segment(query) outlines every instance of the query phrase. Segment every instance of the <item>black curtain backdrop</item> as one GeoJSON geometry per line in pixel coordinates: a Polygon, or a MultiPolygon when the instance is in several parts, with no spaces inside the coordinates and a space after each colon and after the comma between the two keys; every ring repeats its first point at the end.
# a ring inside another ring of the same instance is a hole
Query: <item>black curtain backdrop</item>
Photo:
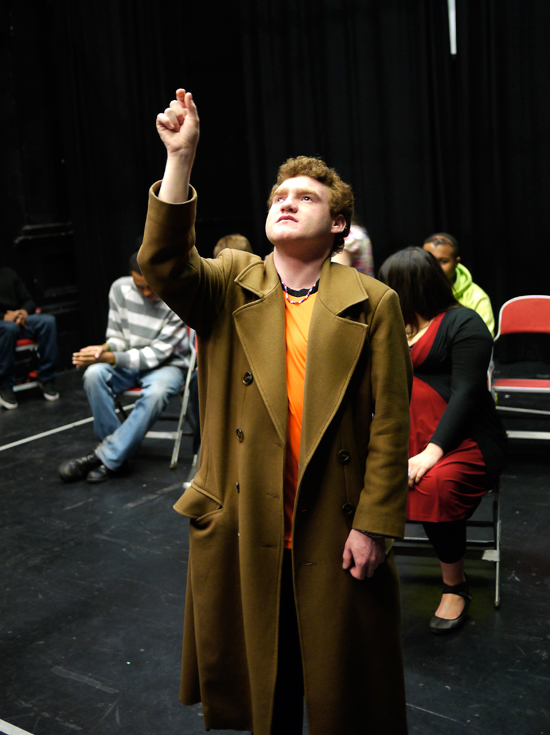
{"type": "Polygon", "coordinates": [[[418,243],[434,231],[447,230],[459,239],[463,261],[498,309],[506,298],[527,293],[549,293],[545,242],[549,226],[550,175],[549,148],[550,2],[544,0],[457,0],[458,55],[450,56],[447,0],[240,0],[233,4],[115,0],[27,2],[21,7],[9,0],[3,22],[2,76],[9,80],[1,123],[8,150],[1,200],[9,205],[4,236],[12,241],[25,223],[68,215],[73,222],[83,344],[103,340],[109,283],[126,271],[126,261],[144,224],[148,187],[163,174],[164,152],[155,130],[155,117],[173,97],[178,85],[193,90],[201,116],[201,141],[192,181],[199,191],[198,247],[207,256],[220,235],[238,231],[248,236],[259,254],[270,250],[264,234],[265,202],[279,164],[293,154],[322,155],[355,189],[358,211],[371,236],[377,268],[395,249],[418,243]],[[46,182],[42,199],[37,194],[36,180],[46,182]]]}
{"type": "Polygon", "coordinates": [[[548,93],[550,78],[550,4],[541,0],[502,2],[491,0],[463,3],[457,2],[458,18],[458,35],[466,51],[459,56],[457,88],[458,128],[458,181],[456,229],[465,246],[465,261],[482,280],[499,308],[507,298],[532,293],[550,294],[546,245],[550,224],[550,98],[548,93]]]}
{"type": "Polygon", "coordinates": [[[250,208],[243,219],[244,206],[235,209],[243,184],[247,187],[246,162],[235,154],[239,147],[244,149],[244,127],[235,125],[232,115],[231,78],[242,78],[239,43],[233,44],[232,33],[219,45],[213,43],[218,27],[239,28],[232,9],[212,8],[181,2],[165,3],[136,1],[77,3],[67,0],[58,15],[61,70],[67,95],[63,102],[63,116],[69,155],[77,266],[81,279],[81,301],[85,334],[102,341],[106,323],[108,286],[117,276],[127,273],[127,258],[136,248],[136,240],[143,231],[149,186],[163,175],[165,152],[155,130],[155,117],[174,98],[176,87],[186,85],[201,101],[205,145],[201,146],[194,181],[202,193],[198,231],[203,254],[210,255],[219,236],[245,228],[250,208]]]}
{"type": "Polygon", "coordinates": [[[396,249],[421,242],[432,232],[441,230],[453,233],[460,243],[463,261],[492,298],[495,308],[514,295],[549,291],[544,244],[549,225],[550,163],[549,159],[550,103],[547,91],[550,69],[550,3],[543,1],[457,0],[458,55],[450,56],[447,2],[432,0],[404,2],[385,0],[301,3],[298,10],[291,2],[241,0],[243,10],[250,158],[254,178],[267,190],[278,162],[296,153],[321,154],[354,185],[358,210],[371,235],[377,268],[396,249]]]}
{"type": "Polygon", "coordinates": [[[290,1],[268,0],[259,4],[251,0],[241,0],[246,59],[247,124],[252,176],[261,183],[254,209],[260,209],[276,169],[283,159],[299,154],[323,156],[355,189],[358,213],[371,234],[377,266],[395,249],[423,241],[435,222],[447,220],[453,196],[454,154],[453,145],[453,64],[449,52],[447,4],[439,0],[416,2],[394,2],[385,0],[311,1],[296,5],[290,1]]]}

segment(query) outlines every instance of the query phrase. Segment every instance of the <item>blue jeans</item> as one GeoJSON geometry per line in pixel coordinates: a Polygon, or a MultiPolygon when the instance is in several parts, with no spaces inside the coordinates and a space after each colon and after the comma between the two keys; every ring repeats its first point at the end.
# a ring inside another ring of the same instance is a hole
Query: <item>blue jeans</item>
{"type": "Polygon", "coordinates": [[[169,365],[148,371],[140,371],[114,367],[105,363],[96,363],[87,368],[83,376],[84,387],[94,416],[94,431],[101,442],[94,452],[106,467],[116,471],[138,447],[146,434],[160,416],[170,397],[182,389],[186,373],[180,368],[169,365]],[[115,411],[114,395],[134,387],[140,387],[142,391],[127,419],[122,424],[115,411]]]}
{"type": "Polygon", "coordinates": [[[14,322],[0,320],[0,387],[14,385],[15,359],[16,342],[20,339],[31,339],[38,342],[39,354],[39,367],[37,373],[38,380],[43,383],[55,379],[58,356],[56,323],[54,315],[40,314],[29,314],[26,324],[26,328],[22,329],[14,322]]]}

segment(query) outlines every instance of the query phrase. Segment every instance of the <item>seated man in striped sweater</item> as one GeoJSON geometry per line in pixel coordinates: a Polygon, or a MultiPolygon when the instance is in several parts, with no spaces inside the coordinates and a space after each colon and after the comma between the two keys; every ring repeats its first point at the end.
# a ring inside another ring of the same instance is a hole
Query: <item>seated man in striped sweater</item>
{"type": "Polygon", "coordinates": [[[137,449],[147,432],[157,420],[169,399],[183,387],[188,362],[189,344],[185,325],[167,305],[159,299],[146,282],[138,265],[137,252],[130,257],[130,275],[118,279],[111,286],[109,297],[109,315],[105,344],[85,347],[73,355],[73,365],[86,368],[83,381],[94,419],[94,430],[100,442],[93,452],[83,457],[64,462],[59,468],[59,474],[66,483],[86,478],[89,483],[98,483],[126,472],[128,457],[137,449]],[[122,424],[116,413],[114,399],[116,394],[135,387],[142,389],[134,408],[122,424]]]}

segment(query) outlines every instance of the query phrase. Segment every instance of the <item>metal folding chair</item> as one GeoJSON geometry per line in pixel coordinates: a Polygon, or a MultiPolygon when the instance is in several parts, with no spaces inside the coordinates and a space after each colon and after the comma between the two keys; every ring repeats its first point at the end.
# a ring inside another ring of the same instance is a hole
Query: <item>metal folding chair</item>
{"type": "MultiPolygon", "coordinates": [[[[495,352],[500,338],[506,335],[539,335],[550,334],[550,295],[529,295],[514,298],[506,302],[500,310],[498,332],[495,338],[495,352]]],[[[527,371],[518,377],[517,372],[523,369],[527,361],[514,363],[515,370],[507,370],[517,374],[513,377],[500,377],[494,379],[494,362],[489,371],[489,387],[495,399],[497,411],[534,418],[550,417],[550,411],[542,408],[530,408],[523,406],[501,405],[498,400],[499,394],[533,396],[550,395],[550,379],[533,377],[527,371]]],[[[550,440],[550,432],[542,431],[521,431],[511,430],[506,433],[510,438],[550,440]]],[[[502,365],[502,370],[507,369],[502,365]]]]}
{"type": "MultiPolygon", "coordinates": [[[[182,401],[176,430],[172,431],[158,431],[152,430],[147,433],[145,438],[154,439],[173,440],[174,444],[170,464],[170,469],[175,469],[178,463],[181,444],[183,435],[193,435],[194,419],[188,414],[190,387],[190,382],[196,366],[196,350],[194,342],[194,332],[190,331],[189,337],[190,351],[189,366],[187,370],[187,375],[182,394],[182,401]],[[191,426],[191,430],[184,430],[184,426],[186,419],[191,426]]],[[[123,396],[137,399],[141,392],[141,388],[135,388],[124,392],[115,397],[115,402],[120,412],[125,419],[127,416],[127,412],[133,408],[133,405],[123,405],[120,399],[123,396]]],[[[172,417],[166,416],[160,416],[161,419],[169,419],[172,417]]]]}
{"type": "MultiPolygon", "coordinates": [[[[500,570],[501,530],[500,501],[500,485],[498,481],[484,499],[481,506],[491,502],[491,519],[480,519],[480,509],[478,509],[472,518],[467,521],[467,544],[468,558],[476,558],[495,564],[495,585],[494,604],[496,609],[500,607],[500,570]],[[479,533],[477,529],[491,529],[489,536],[479,533]]],[[[395,553],[410,556],[436,556],[432,546],[417,523],[408,520],[406,526],[405,537],[394,544],[395,553]]]]}

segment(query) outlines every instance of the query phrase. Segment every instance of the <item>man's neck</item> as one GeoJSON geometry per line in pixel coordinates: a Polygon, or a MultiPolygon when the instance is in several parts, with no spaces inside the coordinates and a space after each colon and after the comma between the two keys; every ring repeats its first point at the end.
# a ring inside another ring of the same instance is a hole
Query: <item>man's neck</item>
{"type": "Polygon", "coordinates": [[[295,291],[299,291],[303,289],[308,289],[316,283],[320,276],[321,269],[324,261],[329,254],[327,253],[320,257],[311,260],[305,261],[287,253],[282,252],[275,247],[273,255],[274,264],[281,279],[286,286],[295,291]]]}

